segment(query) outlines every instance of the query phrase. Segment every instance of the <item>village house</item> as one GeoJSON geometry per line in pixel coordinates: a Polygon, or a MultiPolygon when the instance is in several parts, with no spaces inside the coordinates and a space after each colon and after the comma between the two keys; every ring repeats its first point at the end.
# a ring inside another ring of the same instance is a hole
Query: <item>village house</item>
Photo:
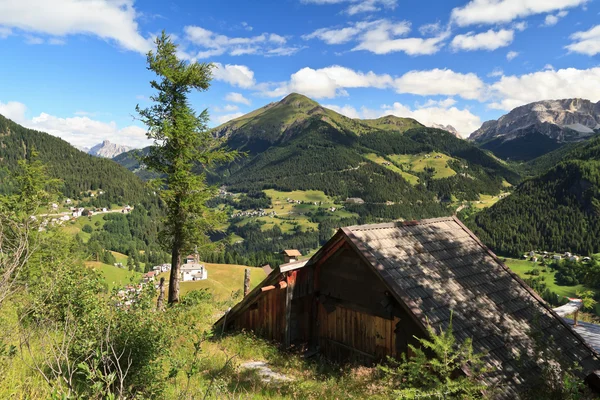
{"type": "Polygon", "coordinates": [[[310,260],[288,262],[274,269],[261,283],[215,323],[217,331],[245,330],[280,343],[286,348],[306,349],[308,354],[318,352],[333,360],[370,363],[408,353],[408,344],[419,345],[417,338],[426,337],[428,325],[436,329],[447,329],[451,322],[457,342],[472,339],[474,350],[491,370],[485,377],[486,385],[500,384],[498,398],[515,399],[542,375],[540,360],[532,356],[536,344],[530,333],[536,332],[545,343],[552,342],[566,366],[578,364],[577,374],[592,384],[600,381],[595,371],[600,370],[600,356],[567,322],[557,315],[545,301],[532,290],[454,216],[420,221],[386,223],[342,228],[310,260]]]}
{"type": "Polygon", "coordinates": [[[280,253],[284,255],[284,263],[288,263],[297,261],[302,254],[297,250],[293,249],[291,250],[284,250],[280,253]]]}
{"type": "Polygon", "coordinates": [[[180,268],[181,277],[181,281],[191,281],[206,280],[208,277],[208,272],[203,264],[195,263],[185,263],[180,268]]]}

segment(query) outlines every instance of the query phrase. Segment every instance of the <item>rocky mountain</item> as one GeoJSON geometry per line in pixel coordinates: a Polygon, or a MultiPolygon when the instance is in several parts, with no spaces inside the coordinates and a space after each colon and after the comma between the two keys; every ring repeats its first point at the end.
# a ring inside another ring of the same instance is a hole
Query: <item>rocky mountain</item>
{"type": "Polygon", "coordinates": [[[107,158],[113,158],[121,154],[132,150],[134,148],[128,146],[111,143],[109,140],[104,140],[103,142],[96,145],[89,149],[88,153],[95,156],[107,158]]]}
{"type": "Polygon", "coordinates": [[[554,150],[566,144],[588,139],[600,130],[600,102],[596,103],[583,99],[576,99],[548,100],[531,103],[514,109],[497,120],[487,121],[477,130],[470,135],[469,139],[492,151],[498,156],[502,158],[517,160],[529,160],[554,150]]]}
{"type": "Polygon", "coordinates": [[[460,136],[457,130],[451,125],[446,125],[434,123],[429,126],[432,128],[441,129],[449,132],[453,134],[454,136],[459,137],[461,137],[460,136]]]}

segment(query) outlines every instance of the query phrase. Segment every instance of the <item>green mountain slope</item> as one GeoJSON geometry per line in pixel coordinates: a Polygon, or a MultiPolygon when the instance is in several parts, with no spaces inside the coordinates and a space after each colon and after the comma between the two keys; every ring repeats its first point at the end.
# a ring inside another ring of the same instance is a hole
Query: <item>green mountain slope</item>
{"type": "Polygon", "coordinates": [[[499,253],[514,255],[519,255],[531,249],[575,252],[581,254],[592,254],[600,251],[600,138],[595,138],[583,145],[577,145],[565,154],[558,154],[563,161],[545,173],[520,185],[513,194],[490,208],[478,213],[467,221],[486,244],[499,253]]]}
{"type": "MultiPolygon", "coordinates": [[[[291,94],[279,102],[273,103],[214,128],[214,135],[221,138],[226,146],[247,153],[246,157],[206,173],[214,184],[225,184],[229,190],[246,192],[269,189],[285,190],[319,190],[340,200],[350,197],[361,197],[366,203],[383,205],[393,203],[396,210],[390,218],[410,218],[451,213],[446,203],[457,200],[477,200],[480,194],[497,195],[507,189],[507,183],[516,184],[522,179],[510,166],[470,143],[442,130],[425,127],[413,119],[390,116],[369,120],[351,119],[321,106],[317,102],[298,94],[291,94]]],[[[128,153],[114,159],[139,174],[143,172],[128,153]]]]}
{"type": "MultiPolygon", "coordinates": [[[[28,129],[0,115],[0,159],[3,167],[9,170],[14,169],[20,159],[29,158],[34,150],[38,152],[40,160],[48,166],[49,173],[54,177],[61,179],[64,183],[62,191],[66,197],[77,198],[81,193],[99,189],[103,191],[102,201],[115,203],[120,202],[135,202],[147,196],[144,184],[136,175],[111,160],[95,157],[82,152],[61,139],[43,132],[28,129]]],[[[3,187],[0,182],[0,190],[7,190],[10,188],[3,187]]]]}

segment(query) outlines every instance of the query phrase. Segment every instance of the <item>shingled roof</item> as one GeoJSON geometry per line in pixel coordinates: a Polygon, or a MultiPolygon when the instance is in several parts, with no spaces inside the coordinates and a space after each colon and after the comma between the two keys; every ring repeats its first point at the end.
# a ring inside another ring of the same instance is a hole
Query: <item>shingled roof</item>
{"type": "Polygon", "coordinates": [[[496,372],[489,377],[489,383],[502,382],[506,392],[502,397],[517,398],[522,389],[534,380],[539,371],[531,357],[534,346],[530,333],[535,332],[543,334],[544,342],[552,345],[570,366],[574,361],[583,367],[583,377],[600,368],[599,355],[531,289],[489,250],[457,218],[449,217],[409,223],[391,223],[348,227],[341,230],[357,251],[376,271],[398,299],[423,327],[428,324],[434,327],[448,328],[451,316],[455,336],[460,340],[472,338],[475,352],[487,354],[484,359],[496,372]]]}

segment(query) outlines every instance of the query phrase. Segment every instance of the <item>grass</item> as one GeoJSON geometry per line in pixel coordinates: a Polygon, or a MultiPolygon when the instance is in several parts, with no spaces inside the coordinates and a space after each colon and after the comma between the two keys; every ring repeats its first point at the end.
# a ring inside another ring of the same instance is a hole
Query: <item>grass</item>
{"type": "Polygon", "coordinates": [[[545,278],[545,282],[550,290],[561,296],[571,297],[575,297],[577,291],[586,289],[584,285],[568,286],[560,286],[555,281],[555,271],[547,267],[540,266],[539,263],[534,263],[530,261],[507,258],[505,263],[510,269],[518,274],[523,279],[532,277],[526,273],[537,266],[540,270],[540,276],[545,278]],[[541,272],[545,268],[548,272],[541,272]]]}
{"type": "Polygon", "coordinates": [[[82,231],[83,225],[90,225],[95,230],[101,229],[105,222],[103,218],[104,214],[96,214],[90,217],[80,217],[73,221],[69,221],[64,224],[63,228],[68,234],[75,235],[79,234],[84,243],[87,243],[91,236],[91,234],[82,231]],[[98,226],[94,226],[96,222],[100,222],[98,226]]]}
{"type": "Polygon", "coordinates": [[[87,261],[85,265],[95,269],[101,273],[108,285],[109,290],[111,290],[115,287],[121,287],[125,286],[131,282],[137,283],[141,280],[142,274],[138,272],[132,271],[103,263],[94,261],[87,261]]]}
{"type": "Polygon", "coordinates": [[[500,200],[500,196],[495,196],[483,194],[479,194],[480,200],[478,201],[473,202],[474,207],[478,209],[482,209],[490,207],[500,200]]]}
{"type": "Polygon", "coordinates": [[[365,155],[366,158],[400,175],[408,182],[413,185],[417,185],[419,182],[419,178],[416,176],[406,172],[401,169],[386,159],[373,153],[370,153],[365,155]]]}
{"type": "Polygon", "coordinates": [[[418,173],[423,172],[427,168],[433,168],[435,171],[433,175],[433,179],[441,179],[454,176],[456,173],[453,169],[448,166],[448,161],[456,160],[442,153],[432,152],[415,155],[389,155],[388,158],[396,164],[399,165],[405,165],[412,171],[418,173]]]}
{"type": "MultiPolygon", "coordinates": [[[[208,279],[200,281],[194,281],[180,282],[180,294],[184,295],[194,290],[205,289],[209,289],[215,298],[219,300],[225,300],[231,297],[232,293],[242,289],[243,292],[244,272],[246,268],[250,268],[251,272],[251,288],[256,287],[266,276],[265,272],[260,268],[256,268],[240,265],[220,264],[204,263],[208,272],[208,279]]],[[[169,272],[159,275],[159,278],[164,277],[168,281],[169,272]]]]}
{"type": "Polygon", "coordinates": [[[310,213],[315,213],[319,210],[325,210],[335,207],[336,211],[332,212],[328,210],[328,218],[346,218],[356,215],[342,209],[340,205],[335,203],[333,199],[325,194],[323,191],[311,190],[303,191],[299,190],[288,192],[284,192],[271,189],[263,190],[271,199],[271,206],[265,211],[269,212],[273,211],[277,214],[274,216],[252,217],[245,218],[235,224],[239,227],[254,221],[260,221],[264,223],[260,228],[264,231],[272,229],[277,224],[284,234],[291,232],[298,226],[305,231],[309,229],[318,229],[318,223],[310,220],[310,213]],[[304,202],[304,204],[288,203],[288,199],[296,201],[304,202]]]}

